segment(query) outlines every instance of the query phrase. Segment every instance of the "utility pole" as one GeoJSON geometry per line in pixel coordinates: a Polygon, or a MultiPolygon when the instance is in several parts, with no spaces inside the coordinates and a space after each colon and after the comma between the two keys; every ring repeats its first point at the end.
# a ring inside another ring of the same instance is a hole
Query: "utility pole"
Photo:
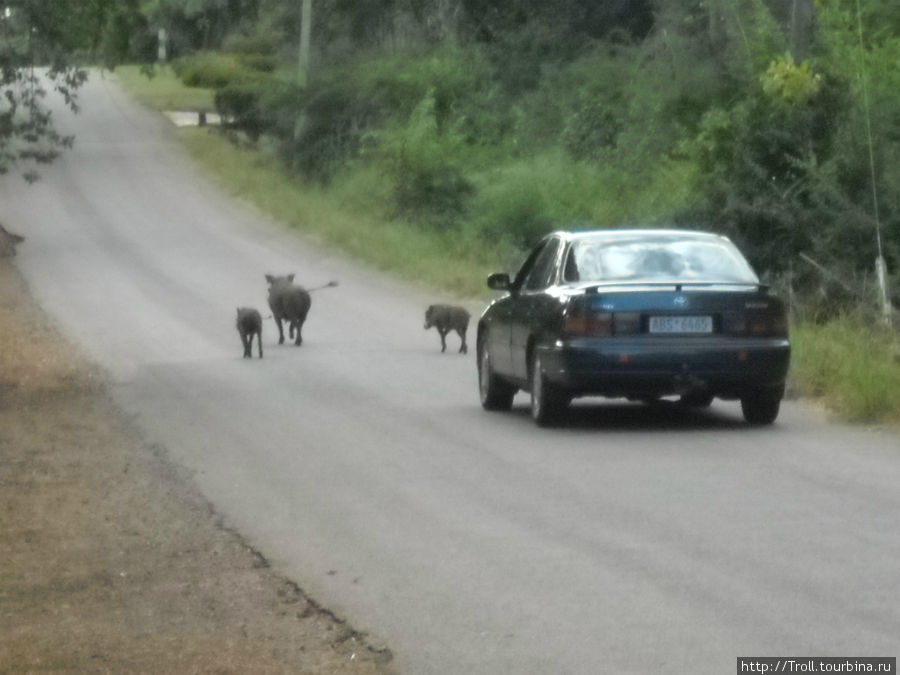
{"type": "Polygon", "coordinates": [[[870,172],[877,251],[877,257],[875,262],[877,279],[880,287],[883,321],[888,327],[892,327],[892,320],[893,310],[887,288],[886,264],[883,254],[879,204],[871,122],[871,118],[865,67],[865,51],[863,37],[861,7],[860,0],[856,0],[857,25],[859,42],[859,77],[862,88],[865,119],[865,125],[869,155],[870,172]]]}
{"type": "Polygon", "coordinates": [[[298,74],[298,81],[301,86],[305,87],[307,84],[309,67],[312,12],[312,0],[302,0],[301,17],[301,29],[299,51],[298,74]]]}
{"type": "Polygon", "coordinates": [[[792,0],[790,27],[791,52],[796,63],[800,63],[808,57],[814,18],[814,0],[792,0]]]}
{"type": "MultiPolygon", "coordinates": [[[[297,80],[300,87],[306,88],[308,83],[308,79],[310,56],[310,50],[312,11],[311,4],[313,0],[302,0],[301,11],[301,23],[298,66],[298,75],[297,80]]],[[[306,115],[305,111],[301,110],[295,121],[294,130],[294,139],[297,140],[301,135],[306,124],[306,115]]]]}
{"type": "Polygon", "coordinates": [[[158,48],[157,59],[160,64],[165,64],[167,60],[167,48],[168,34],[165,28],[160,28],[158,31],[158,48]]]}

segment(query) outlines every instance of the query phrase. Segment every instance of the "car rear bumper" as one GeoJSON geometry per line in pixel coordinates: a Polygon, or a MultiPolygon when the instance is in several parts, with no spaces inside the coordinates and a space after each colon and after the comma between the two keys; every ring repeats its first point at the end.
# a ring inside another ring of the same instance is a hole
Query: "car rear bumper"
{"type": "Polygon", "coordinates": [[[576,394],[592,394],[635,397],[677,395],[700,392],[725,398],[738,398],[748,391],[762,387],[776,387],[784,384],[790,361],[790,344],[786,338],[726,338],[714,337],[666,338],[645,337],[641,338],[586,338],[565,340],[539,347],[546,378],[576,394]]]}

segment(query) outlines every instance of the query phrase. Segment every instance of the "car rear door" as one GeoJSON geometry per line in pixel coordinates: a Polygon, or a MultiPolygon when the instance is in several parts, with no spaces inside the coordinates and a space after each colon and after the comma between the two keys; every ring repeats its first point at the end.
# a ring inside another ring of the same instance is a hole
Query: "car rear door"
{"type": "Polygon", "coordinates": [[[547,242],[543,240],[531,250],[517,272],[515,277],[510,283],[507,295],[494,301],[484,316],[487,330],[486,335],[493,371],[511,378],[513,374],[512,363],[510,353],[512,325],[517,305],[520,300],[520,289],[524,281],[547,242]]]}
{"type": "Polygon", "coordinates": [[[550,316],[558,306],[558,300],[547,291],[556,284],[563,243],[559,236],[551,236],[545,242],[534,263],[522,279],[518,296],[514,305],[511,319],[510,346],[510,356],[512,376],[525,382],[528,376],[528,345],[531,338],[541,334],[550,316]]]}

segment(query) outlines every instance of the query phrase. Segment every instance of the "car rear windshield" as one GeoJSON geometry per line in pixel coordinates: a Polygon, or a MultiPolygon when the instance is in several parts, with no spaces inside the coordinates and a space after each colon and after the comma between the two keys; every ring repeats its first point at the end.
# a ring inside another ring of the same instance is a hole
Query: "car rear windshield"
{"type": "Polygon", "coordinates": [[[576,240],[568,253],[564,275],[567,282],[663,282],[667,281],[736,284],[759,283],[758,278],[737,248],[726,239],[719,237],[698,237],[666,233],[615,237],[604,235],[576,240]]]}

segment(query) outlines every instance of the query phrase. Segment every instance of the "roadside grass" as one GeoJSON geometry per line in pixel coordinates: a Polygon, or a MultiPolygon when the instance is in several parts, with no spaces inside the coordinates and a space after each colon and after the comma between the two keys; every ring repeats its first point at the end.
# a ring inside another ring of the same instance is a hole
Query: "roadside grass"
{"type": "Polygon", "coordinates": [[[436,233],[403,221],[394,220],[365,208],[368,200],[355,204],[349,199],[337,201],[336,196],[352,188],[354,183],[337,186],[331,190],[307,183],[286,173],[275,158],[260,150],[238,147],[215,129],[186,128],[178,132],[190,154],[232,194],[248,201],[276,219],[283,222],[380,269],[392,272],[408,280],[437,288],[459,297],[480,297],[486,294],[485,278],[497,266],[490,263],[497,258],[488,247],[480,247],[458,232],[436,233]]]}
{"type": "Polygon", "coordinates": [[[881,423],[900,424],[900,346],[895,333],[883,328],[867,326],[863,321],[853,318],[840,318],[823,325],[801,323],[792,327],[792,375],[804,396],[820,400],[841,419],[859,423],[881,423]]]}
{"type": "Polygon", "coordinates": [[[214,91],[209,89],[186,87],[177,77],[170,66],[156,66],[153,70],[153,76],[149,77],[141,71],[141,67],[134,65],[122,65],[115,68],[114,75],[127,91],[143,104],[159,110],[178,111],[214,110],[214,91]]]}

